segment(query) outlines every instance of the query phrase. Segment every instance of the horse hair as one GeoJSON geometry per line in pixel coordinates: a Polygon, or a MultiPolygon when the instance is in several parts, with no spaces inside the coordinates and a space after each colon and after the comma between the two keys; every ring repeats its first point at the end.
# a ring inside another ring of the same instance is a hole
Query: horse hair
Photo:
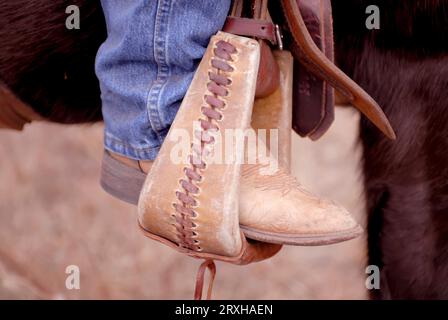
{"type": "Polygon", "coordinates": [[[365,191],[367,198],[369,263],[381,267],[381,290],[371,290],[372,298],[391,299],[448,299],[448,102],[448,2],[437,0],[380,1],[362,0],[333,1],[337,59],[341,67],[382,106],[397,134],[397,141],[391,141],[386,138],[363,117],[361,121],[361,141],[364,149],[363,164],[365,191]],[[376,2],[382,15],[380,30],[367,30],[364,24],[366,18],[365,7],[376,2]]]}
{"type": "Polygon", "coordinates": [[[0,2],[0,78],[19,98],[30,106],[42,116],[51,121],[66,123],[89,122],[101,119],[101,105],[98,81],[94,72],[94,62],[97,50],[106,37],[105,24],[99,1],[73,0],[68,3],[64,1],[13,0],[0,2]],[[80,9],[80,30],[70,30],[66,28],[65,23],[67,16],[65,8],[69,5],[77,5],[80,9]]]}

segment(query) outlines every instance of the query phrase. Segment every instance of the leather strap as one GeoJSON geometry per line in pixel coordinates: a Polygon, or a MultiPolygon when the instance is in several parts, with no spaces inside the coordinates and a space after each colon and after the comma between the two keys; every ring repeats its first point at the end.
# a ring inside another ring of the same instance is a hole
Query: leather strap
{"type": "Polygon", "coordinates": [[[238,17],[244,17],[256,19],[261,20],[268,20],[269,16],[268,9],[268,0],[232,0],[232,7],[229,16],[238,17]]]}
{"type": "Polygon", "coordinates": [[[271,21],[265,20],[259,20],[246,18],[236,17],[228,17],[223,28],[226,32],[242,36],[254,37],[259,39],[268,40],[271,44],[276,45],[277,43],[275,25],[271,21]]]}
{"type": "Polygon", "coordinates": [[[0,128],[4,128],[18,130],[22,130],[24,126],[34,120],[38,120],[42,119],[37,113],[19,99],[0,81],[0,128]]]}
{"type": "Polygon", "coordinates": [[[214,280],[216,275],[216,266],[213,260],[210,259],[203,262],[200,266],[197,273],[195,290],[194,297],[195,300],[202,300],[202,295],[205,277],[205,273],[206,269],[209,269],[210,273],[209,285],[208,287],[206,299],[210,301],[211,298],[213,287],[214,280]]]}
{"type": "Polygon", "coordinates": [[[323,79],[344,96],[362,113],[388,137],[392,140],[396,138],[394,131],[382,110],[373,98],[369,96],[366,92],[328,59],[319,49],[314,42],[307,28],[297,4],[297,0],[281,0],[284,14],[291,32],[294,44],[292,52],[297,59],[315,75],[323,79]]]}
{"type": "MultiPolygon", "coordinates": [[[[334,120],[334,89],[326,83],[324,79],[315,76],[312,72],[298,62],[294,67],[293,129],[302,137],[308,137],[312,140],[317,140],[328,130],[334,120]]],[[[332,20],[331,4],[330,0],[300,0],[299,5],[300,10],[307,28],[315,44],[326,56],[332,63],[334,60],[334,50],[332,20]]]]}
{"type": "Polygon", "coordinates": [[[269,14],[268,11],[268,1],[270,0],[251,0],[252,2],[252,9],[253,17],[256,19],[268,19],[269,14]]]}
{"type": "Polygon", "coordinates": [[[242,15],[244,5],[244,1],[242,0],[233,0],[232,3],[232,7],[230,11],[229,16],[241,17],[242,15]]]}
{"type": "Polygon", "coordinates": [[[274,45],[277,44],[276,26],[272,22],[267,8],[268,0],[234,0],[229,16],[223,28],[225,32],[242,36],[252,37],[258,40],[261,52],[258,76],[257,77],[257,87],[255,95],[256,98],[264,98],[272,94],[278,88],[279,82],[279,68],[270,48],[267,41],[274,45]]]}

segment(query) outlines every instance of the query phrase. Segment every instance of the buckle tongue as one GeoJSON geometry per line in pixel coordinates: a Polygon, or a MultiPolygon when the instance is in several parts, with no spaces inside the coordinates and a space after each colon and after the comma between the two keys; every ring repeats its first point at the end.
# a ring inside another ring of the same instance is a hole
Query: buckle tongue
{"type": "Polygon", "coordinates": [[[275,34],[278,48],[280,49],[278,50],[283,50],[283,35],[280,26],[277,24],[275,24],[275,34]]]}

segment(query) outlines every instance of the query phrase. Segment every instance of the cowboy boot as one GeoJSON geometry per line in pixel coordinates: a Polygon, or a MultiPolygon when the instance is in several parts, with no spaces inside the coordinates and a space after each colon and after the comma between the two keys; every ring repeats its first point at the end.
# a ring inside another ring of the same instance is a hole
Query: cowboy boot
{"type": "MultiPolygon", "coordinates": [[[[260,99],[254,104],[255,112],[252,119],[252,127],[261,128],[281,127],[279,131],[280,140],[286,142],[281,145],[286,150],[280,150],[279,163],[283,168],[272,176],[265,176],[260,173],[263,169],[263,165],[243,165],[239,201],[239,212],[241,230],[251,238],[273,243],[285,243],[299,245],[315,245],[332,243],[350,239],[358,236],[362,230],[344,209],[333,204],[322,200],[305,191],[295,179],[288,175],[289,165],[290,113],[290,105],[291,81],[292,59],[288,52],[276,54],[282,70],[282,84],[275,94],[265,99],[260,99]],[[265,183],[270,181],[276,181],[275,185],[265,183]],[[281,112],[283,107],[283,116],[278,116],[281,112]],[[276,116],[284,120],[275,119],[276,116]]],[[[103,163],[102,185],[109,193],[135,204],[138,197],[139,190],[145,179],[145,175],[136,163],[134,168],[127,167],[123,171],[123,164],[106,153],[103,163]]],[[[146,200],[148,204],[166,196],[156,190],[152,196],[149,191],[145,193],[152,201],[146,200]]],[[[163,174],[164,170],[156,170],[163,174]]]]}
{"type": "Polygon", "coordinates": [[[255,100],[251,126],[258,134],[260,129],[265,130],[266,136],[259,142],[264,143],[269,154],[277,155],[278,167],[274,174],[260,174],[269,171],[269,165],[263,165],[259,159],[257,164],[243,164],[242,169],[240,194],[244,198],[240,200],[240,223],[241,229],[248,238],[271,243],[310,245],[328,244],[350,239],[356,234],[360,234],[362,230],[345,209],[336,205],[330,201],[319,198],[309,192],[290,174],[291,151],[292,113],[292,100],[293,58],[288,51],[278,50],[273,52],[280,69],[280,88],[268,97],[255,100]],[[278,134],[277,143],[269,137],[273,129],[278,134]],[[278,148],[278,152],[271,152],[274,147],[278,148]]]}
{"type": "MultiPolygon", "coordinates": [[[[320,245],[334,243],[352,239],[361,234],[362,230],[352,218],[347,211],[331,202],[320,198],[310,193],[293,177],[282,166],[275,175],[261,175],[259,171],[263,171],[263,165],[243,165],[242,170],[239,206],[240,214],[240,227],[247,238],[272,243],[296,245],[320,245]]],[[[144,161],[140,162],[106,152],[103,159],[101,179],[101,184],[104,190],[115,197],[126,202],[136,205],[147,173],[152,165],[152,161],[144,161]]]]}

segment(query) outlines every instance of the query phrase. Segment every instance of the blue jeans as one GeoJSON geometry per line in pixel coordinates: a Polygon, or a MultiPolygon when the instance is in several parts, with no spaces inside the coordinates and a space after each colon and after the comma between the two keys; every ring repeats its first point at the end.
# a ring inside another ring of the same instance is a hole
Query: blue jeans
{"type": "Polygon", "coordinates": [[[96,73],[101,85],[102,109],[105,126],[104,144],[107,150],[138,160],[154,160],[174,118],[212,35],[223,27],[230,5],[230,0],[209,1],[201,0],[101,0],[107,26],[108,37],[99,49],[96,60],[96,73]]]}

